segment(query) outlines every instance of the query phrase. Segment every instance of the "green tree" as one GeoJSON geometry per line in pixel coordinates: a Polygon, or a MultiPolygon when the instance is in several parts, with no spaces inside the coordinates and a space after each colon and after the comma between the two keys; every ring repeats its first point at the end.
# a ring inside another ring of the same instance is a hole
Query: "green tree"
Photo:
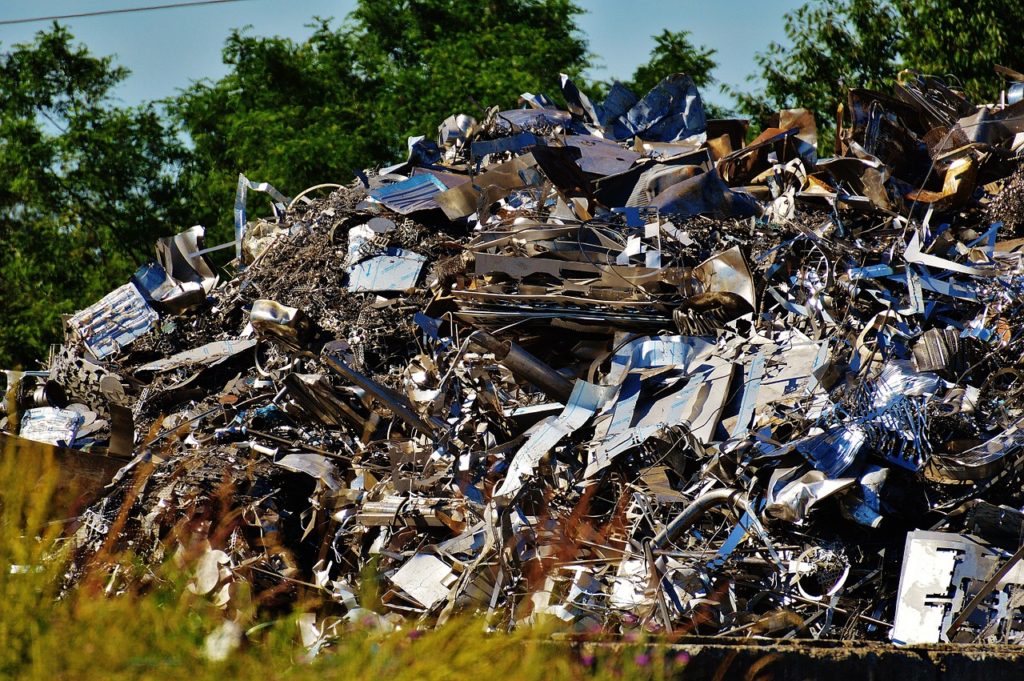
{"type": "Polygon", "coordinates": [[[112,283],[125,280],[142,259],[151,254],[153,239],[174,229],[166,222],[179,204],[174,188],[175,166],[181,159],[181,145],[166,128],[156,107],[120,108],[112,105],[111,91],[128,73],[107,59],[90,56],[63,27],[55,26],[38,34],[33,44],[17,45],[0,57],[0,289],[0,367],[32,366],[33,360],[45,356],[47,345],[59,338],[59,316],[91,303],[110,290],[112,283]]]}
{"type": "Polygon", "coordinates": [[[356,170],[391,153],[372,110],[376,78],[362,72],[356,62],[350,33],[332,30],[327,22],[320,22],[307,40],[299,43],[280,37],[252,37],[235,30],[228,38],[222,56],[230,72],[216,82],[202,81],[188,88],[171,104],[172,117],[191,142],[191,155],[181,175],[182,193],[188,197],[194,221],[208,227],[210,240],[222,241],[231,238],[233,198],[239,171],[256,180],[270,182],[285,192],[296,193],[311,185],[326,182],[348,182],[356,170]]]}
{"type": "MultiPolygon", "coordinates": [[[[695,46],[691,41],[691,32],[686,30],[674,31],[663,29],[661,33],[652,37],[655,43],[646,62],[637,66],[630,79],[619,79],[622,84],[641,97],[667,76],[676,73],[684,73],[690,76],[701,91],[702,99],[708,118],[721,118],[727,115],[726,110],[709,102],[707,98],[709,88],[718,82],[711,74],[717,66],[714,56],[718,51],[704,46],[695,46]]],[[[605,99],[613,81],[598,80],[584,83],[587,93],[594,102],[605,99]]]]}
{"type": "Polygon", "coordinates": [[[396,145],[403,145],[407,136],[422,134],[433,136],[439,123],[450,114],[461,111],[478,115],[491,105],[513,107],[520,92],[557,92],[560,71],[576,76],[587,66],[587,45],[574,20],[583,11],[570,0],[494,0],[472,3],[455,0],[361,0],[349,21],[358,46],[359,61],[365,72],[375,74],[380,87],[375,108],[382,114],[396,145]]]}
{"type": "Polygon", "coordinates": [[[725,109],[709,101],[707,96],[712,85],[718,83],[712,74],[717,65],[714,56],[718,51],[704,46],[695,46],[690,39],[691,33],[685,30],[675,31],[665,29],[653,38],[655,45],[650,54],[649,60],[636,68],[631,79],[623,83],[639,96],[643,96],[668,75],[676,73],[684,73],[690,76],[701,91],[702,101],[708,118],[725,118],[727,113],[725,109]]]}
{"type": "Polygon", "coordinates": [[[946,0],[812,0],[785,16],[787,44],[771,43],[766,52],[756,55],[757,72],[748,79],[758,83],[758,93],[731,90],[743,111],[760,118],[781,108],[801,106],[814,110],[820,131],[833,130],[838,104],[844,100],[847,86],[889,90],[903,68],[945,78],[950,85],[962,88],[967,96],[976,102],[995,101],[1002,83],[993,70],[993,65],[1024,66],[1024,43],[1020,39],[1024,26],[1019,0],[979,0],[969,3],[946,0]]]}
{"type": "Polygon", "coordinates": [[[997,101],[1003,81],[993,70],[994,65],[999,64],[1024,71],[1024,42],[1020,39],[1024,28],[1024,14],[1020,0],[974,0],[970,3],[954,2],[950,0],[894,0],[900,19],[900,46],[901,66],[925,73],[947,78],[950,84],[961,87],[969,99],[977,103],[997,101]]]}
{"type": "Polygon", "coordinates": [[[698,87],[704,89],[716,83],[711,73],[717,65],[713,58],[717,51],[704,46],[696,47],[690,41],[691,32],[684,30],[674,32],[666,29],[654,37],[655,45],[651,52],[649,60],[636,68],[631,79],[623,83],[640,96],[650,90],[669,74],[684,73],[690,76],[698,87]]]}
{"type": "Polygon", "coordinates": [[[276,37],[252,37],[236,31],[228,38],[223,57],[231,72],[218,81],[196,83],[179,97],[173,113],[193,144],[193,155],[182,177],[198,222],[216,228],[215,235],[227,239],[237,172],[274,185],[292,194],[321,181],[348,182],[355,170],[404,158],[407,136],[435,137],[438,124],[454,112],[482,115],[488,105],[515,106],[520,92],[557,91],[559,72],[579,73],[587,62],[586,43],[574,25],[580,8],[566,0],[504,0],[470,4],[454,0],[362,0],[339,30],[322,20],[303,43],[276,37]]]}
{"type": "Polygon", "coordinates": [[[887,88],[896,76],[895,62],[900,41],[899,16],[889,3],[876,0],[814,0],[785,15],[784,26],[788,44],[770,43],[767,51],[754,57],[759,72],[748,79],[760,81],[758,93],[732,91],[741,109],[759,121],[783,108],[806,107],[814,112],[819,130],[828,130],[834,126],[837,106],[848,87],[887,88]]]}

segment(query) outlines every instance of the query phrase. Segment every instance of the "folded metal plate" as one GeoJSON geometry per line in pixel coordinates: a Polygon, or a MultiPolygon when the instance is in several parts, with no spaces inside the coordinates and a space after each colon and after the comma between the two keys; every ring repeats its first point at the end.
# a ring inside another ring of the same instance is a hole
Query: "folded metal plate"
{"type": "Polygon", "coordinates": [[[447,598],[451,587],[457,579],[450,566],[433,554],[418,553],[405,562],[390,578],[391,582],[425,608],[430,609],[447,598]]]}
{"type": "Polygon", "coordinates": [[[81,414],[74,411],[50,407],[41,407],[27,410],[21,415],[19,436],[25,439],[55,445],[61,444],[68,447],[74,440],[79,428],[83,424],[84,420],[81,414]]]}
{"type": "Polygon", "coordinates": [[[192,365],[214,366],[229,358],[255,347],[257,341],[253,339],[238,339],[232,340],[214,341],[193,349],[174,354],[168,357],[139,366],[135,371],[148,371],[161,372],[192,365]]]}
{"type": "Polygon", "coordinates": [[[442,181],[432,174],[422,174],[402,181],[369,191],[369,195],[380,203],[397,212],[404,215],[420,210],[427,210],[439,207],[434,197],[449,189],[442,181]]]}
{"type": "Polygon", "coordinates": [[[68,325],[83,341],[96,358],[101,359],[118,354],[126,346],[152,329],[159,318],[135,286],[129,283],[116,289],[102,298],[99,302],[77,313],[68,321],[68,325]]]}
{"type": "Polygon", "coordinates": [[[596,137],[584,135],[573,135],[564,137],[565,144],[580,150],[581,156],[578,162],[583,172],[596,175],[605,176],[614,174],[627,170],[643,155],[612,142],[596,137]]]}
{"type": "Polygon", "coordinates": [[[353,292],[376,291],[404,291],[414,288],[427,257],[407,250],[393,247],[386,250],[386,254],[364,260],[352,266],[348,285],[348,289],[353,292]]]}
{"type": "Polygon", "coordinates": [[[494,492],[494,496],[509,496],[516,493],[522,486],[526,478],[532,474],[541,458],[564,438],[582,427],[615,392],[616,386],[601,386],[577,379],[567,405],[558,417],[546,419],[533,428],[530,436],[513,458],[505,478],[501,484],[494,492]]]}
{"type": "MultiPolygon", "coordinates": [[[[947,641],[946,633],[956,616],[972,596],[996,569],[1001,560],[996,552],[980,543],[973,537],[954,534],[916,530],[907,534],[898,589],[898,597],[891,638],[897,644],[937,643],[947,641]]],[[[1024,585],[1024,565],[1018,564],[995,585],[999,590],[1011,584],[1024,585]]],[[[980,622],[975,624],[975,630],[983,627],[988,619],[999,615],[999,611],[982,609],[977,612],[980,622]]],[[[1004,611],[1003,617],[1013,616],[1004,611]]]]}
{"type": "Polygon", "coordinates": [[[834,427],[825,433],[817,435],[796,444],[796,449],[817,469],[825,473],[831,478],[837,478],[853,464],[866,439],[866,434],[863,429],[853,423],[849,425],[834,427]]]}

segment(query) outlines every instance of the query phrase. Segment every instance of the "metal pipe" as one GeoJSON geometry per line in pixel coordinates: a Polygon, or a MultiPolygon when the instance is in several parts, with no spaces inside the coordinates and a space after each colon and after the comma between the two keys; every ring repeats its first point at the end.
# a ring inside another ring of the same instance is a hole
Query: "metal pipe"
{"type": "Polygon", "coordinates": [[[355,371],[339,358],[335,356],[327,355],[325,359],[327,365],[336,372],[352,383],[358,386],[387,406],[394,414],[412,428],[434,439],[438,438],[438,433],[446,428],[446,423],[435,417],[429,417],[428,421],[420,417],[406,399],[367,377],[355,371]]]}
{"type": "Polygon", "coordinates": [[[723,488],[710,491],[698,497],[692,502],[661,531],[653,538],[652,545],[654,549],[663,549],[696,523],[711,509],[723,505],[730,504],[739,514],[746,513],[749,507],[748,499],[742,491],[731,488],[723,488]]]}
{"type": "Polygon", "coordinates": [[[528,352],[514,342],[502,341],[486,331],[475,331],[470,337],[471,341],[495,355],[497,361],[508,368],[516,377],[533,385],[550,397],[564,404],[568,403],[574,383],[528,352]]]}

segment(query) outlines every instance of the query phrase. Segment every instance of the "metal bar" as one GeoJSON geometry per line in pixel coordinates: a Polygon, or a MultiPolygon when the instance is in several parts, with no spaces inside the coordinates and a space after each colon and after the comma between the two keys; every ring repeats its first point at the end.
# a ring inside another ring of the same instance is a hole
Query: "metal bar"
{"type": "Polygon", "coordinates": [[[249,428],[244,428],[242,432],[277,443],[281,445],[307,451],[325,456],[329,458],[350,462],[352,457],[346,455],[331,451],[305,443],[291,440],[271,434],[249,428]]]}
{"type": "Polygon", "coordinates": [[[1024,555],[1024,545],[1021,545],[982,587],[979,591],[968,603],[954,620],[946,632],[947,639],[951,639],[954,634],[973,612],[981,602],[992,593],[1000,580],[1005,576],[1024,555]]]}
{"type": "Polygon", "coordinates": [[[568,403],[574,383],[562,375],[515,343],[501,340],[484,331],[476,331],[469,337],[472,342],[495,354],[497,361],[508,368],[517,377],[537,387],[548,396],[564,404],[568,403]]]}
{"type": "Polygon", "coordinates": [[[446,423],[435,417],[429,417],[428,421],[420,417],[406,399],[367,377],[355,371],[338,357],[328,355],[325,360],[329,367],[352,383],[358,386],[386,405],[394,414],[412,428],[434,439],[438,439],[438,434],[446,428],[446,423]]]}

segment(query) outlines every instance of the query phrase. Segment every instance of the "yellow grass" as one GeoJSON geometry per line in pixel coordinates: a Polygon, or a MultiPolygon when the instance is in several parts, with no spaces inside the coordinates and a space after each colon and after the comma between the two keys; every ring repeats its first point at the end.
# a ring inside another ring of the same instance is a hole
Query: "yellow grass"
{"type": "Polygon", "coordinates": [[[230,613],[240,622],[240,645],[220,661],[211,660],[206,648],[219,632],[232,631],[223,612],[185,588],[189,573],[168,563],[130,589],[107,589],[111,579],[108,570],[88,575],[78,586],[58,600],[61,578],[67,566],[61,523],[51,521],[58,470],[42,446],[38,452],[26,449],[0,456],[0,678],[35,679],[41,681],[107,679],[261,679],[369,679],[388,681],[449,679],[504,680],[678,678],[686,661],[637,643],[614,649],[581,647],[552,642],[549,630],[536,628],[509,634],[487,633],[480,619],[465,619],[434,629],[417,630],[412,623],[388,634],[360,623],[339,630],[340,636],[314,656],[299,641],[297,621],[303,608],[285,616],[262,613],[258,608],[230,613]]]}

